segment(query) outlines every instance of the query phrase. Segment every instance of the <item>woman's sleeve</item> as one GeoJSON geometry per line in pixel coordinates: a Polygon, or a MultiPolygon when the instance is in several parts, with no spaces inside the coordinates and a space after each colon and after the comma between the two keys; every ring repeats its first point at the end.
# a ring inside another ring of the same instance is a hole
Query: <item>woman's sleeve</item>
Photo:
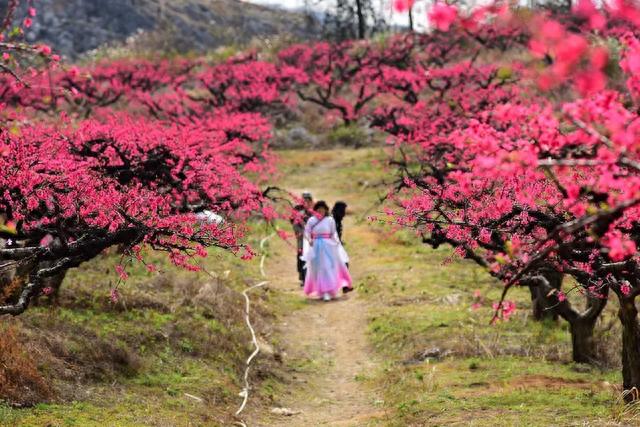
{"type": "Polygon", "coordinates": [[[309,241],[311,241],[311,233],[313,225],[314,219],[315,217],[313,216],[309,218],[305,226],[304,231],[304,238],[308,240],[309,241]]]}

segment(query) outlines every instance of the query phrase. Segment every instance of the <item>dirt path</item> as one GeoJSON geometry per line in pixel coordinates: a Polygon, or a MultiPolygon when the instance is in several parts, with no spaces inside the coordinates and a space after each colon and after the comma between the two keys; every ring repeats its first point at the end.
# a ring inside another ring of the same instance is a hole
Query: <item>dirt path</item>
{"type": "MultiPolygon", "coordinates": [[[[362,379],[379,365],[367,342],[367,302],[355,291],[332,302],[308,301],[301,308],[285,316],[278,327],[285,352],[285,361],[291,380],[290,386],[275,399],[277,404],[299,413],[292,416],[279,416],[271,414],[252,425],[276,426],[360,426],[374,424],[383,416],[378,395],[362,379]]],[[[292,172],[287,173],[284,184],[297,183],[297,187],[286,187],[295,190],[309,189],[318,198],[326,199],[330,204],[341,199],[348,202],[353,213],[345,222],[345,231],[350,240],[347,248],[356,266],[362,266],[367,255],[365,241],[371,237],[366,224],[358,220],[368,202],[358,195],[360,184],[340,178],[344,171],[361,153],[353,152],[342,153],[331,152],[316,155],[322,157],[308,165],[296,163],[297,156],[290,160],[292,172]]],[[[266,268],[272,288],[303,298],[296,276],[292,248],[281,242],[274,242],[266,268]]],[[[364,272],[363,268],[353,267],[351,273],[356,284],[364,272]]]]}

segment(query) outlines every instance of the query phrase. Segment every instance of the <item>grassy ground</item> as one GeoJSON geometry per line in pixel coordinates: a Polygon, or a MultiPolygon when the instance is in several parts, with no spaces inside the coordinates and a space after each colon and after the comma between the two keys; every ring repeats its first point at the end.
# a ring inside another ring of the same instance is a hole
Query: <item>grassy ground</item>
{"type": "MultiPolygon", "coordinates": [[[[119,287],[121,299],[115,304],[108,298],[117,276],[113,271],[121,256],[112,254],[86,264],[70,273],[61,290],[60,307],[39,306],[14,319],[2,318],[2,338],[6,337],[7,327],[16,332],[24,359],[35,361],[39,372],[52,391],[47,402],[23,409],[0,404],[0,425],[41,426],[83,426],[106,425],[129,426],[152,425],[163,426],[226,425],[240,400],[237,395],[241,388],[240,380],[250,341],[243,318],[244,299],[238,291],[260,279],[256,262],[247,263],[227,254],[213,251],[203,264],[207,272],[188,273],[170,266],[162,254],[150,254],[148,258],[161,269],[161,273],[148,273],[142,264],[129,267],[130,278],[119,287]]],[[[261,334],[267,334],[273,313],[265,308],[270,296],[261,290],[254,293],[254,322],[261,334]]],[[[275,363],[268,355],[262,357],[261,366],[254,371],[256,380],[273,376],[269,366],[275,363]]],[[[284,306],[279,301],[271,306],[284,306]]]]}
{"type": "Polygon", "coordinates": [[[369,330],[372,344],[388,363],[370,379],[385,390],[385,404],[395,412],[388,425],[527,425],[531,426],[601,424],[618,420],[620,410],[613,385],[621,382],[618,370],[601,370],[570,363],[570,338],[565,324],[533,322],[528,315],[528,295],[523,291],[517,293],[518,313],[508,321],[492,326],[488,324],[492,311],[490,303],[498,298],[498,287],[473,265],[463,260],[449,260],[449,250],[427,251],[397,242],[388,242],[390,258],[388,265],[393,265],[400,274],[382,271],[374,274],[360,284],[360,289],[372,300],[371,319],[369,330]],[[470,309],[475,299],[471,293],[479,288],[485,301],[479,309],[470,309]],[[428,353],[431,357],[422,360],[421,352],[428,353]]]}

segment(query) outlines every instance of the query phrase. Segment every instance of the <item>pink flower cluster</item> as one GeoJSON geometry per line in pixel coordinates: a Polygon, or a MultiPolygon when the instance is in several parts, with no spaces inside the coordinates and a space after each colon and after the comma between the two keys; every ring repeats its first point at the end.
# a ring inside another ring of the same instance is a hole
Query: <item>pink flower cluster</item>
{"type": "Polygon", "coordinates": [[[516,310],[516,306],[515,302],[511,301],[506,301],[506,300],[499,303],[494,303],[492,306],[493,309],[500,314],[500,318],[505,321],[508,321],[513,314],[514,314],[516,310]]]}

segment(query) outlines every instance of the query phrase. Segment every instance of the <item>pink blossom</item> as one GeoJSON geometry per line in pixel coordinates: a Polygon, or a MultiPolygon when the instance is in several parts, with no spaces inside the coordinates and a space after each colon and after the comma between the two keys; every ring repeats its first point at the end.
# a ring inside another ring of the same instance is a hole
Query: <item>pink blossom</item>
{"type": "Polygon", "coordinates": [[[483,228],[480,230],[479,237],[480,242],[485,243],[489,243],[491,240],[492,233],[489,229],[485,228],[483,228]]]}
{"type": "Polygon", "coordinates": [[[431,24],[433,24],[438,30],[443,31],[448,31],[451,26],[456,20],[458,15],[458,11],[456,7],[449,4],[437,2],[431,9],[428,13],[428,18],[431,24]]]}
{"type": "Polygon", "coordinates": [[[592,50],[590,61],[592,66],[596,69],[600,70],[604,68],[607,64],[609,59],[609,53],[607,49],[602,47],[598,47],[592,50]]]}
{"type": "Polygon", "coordinates": [[[588,20],[589,24],[592,29],[602,29],[606,23],[606,19],[597,9],[594,3],[590,0],[579,0],[573,8],[573,12],[577,15],[582,17],[588,20]]]}
{"type": "Polygon", "coordinates": [[[539,40],[535,39],[531,39],[528,46],[530,51],[533,55],[535,57],[540,59],[546,57],[544,56],[548,53],[548,49],[547,47],[544,43],[539,40]]]}
{"type": "Polygon", "coordinates": [[[606,76],[601,71],[597,70],[591,70],[580,73],[576,77],[576,81],[575,85],[579,92],[584,96],[601,91],[605,88],[606,84],[606,76]]]}
{"type": "Polygon", "coordinates": [[[397,12],[402,13],[406,12],[412,8],[413,4],[413,0],[394,0],[393,3],[393,7],[397,12]]]}
{"type": "Polygon", "coordinates": [[[122,265],[116,265],[115,269],[121,280],[126,280],[128,279],[128,275],[125,269],[122,265]]]}
{"type": "Polygon", "coordinates": [[[556,41],[561,40],[565,35],[565,31],[563,27],[559,22],[552,20],[544,20],[541,27],[540,32],[541,36],[549,40],[556,41]]]}
{"type": "Polygon", "coordinates": [[[570,184],[566,186],[567,193],[569,197],[569,198],[574,200],[579,198],[581,187],[578,185],[574,184],[570,184]]]}
{"type": "Polygon", "coordinates": [[[43,44],[38,47],[38,51],[42,54],[46,56],[50,55],[52,51],[51,47],[50,47],[47,45],[43,44]]]}
{"type": "Polygon", "coordinates": [[[498,311],[500,313],[503,320],[508,321],[510,317],[514,314],[516,310],[516,306],[515,302],[506,300],[501,303],[492,303],[492,307],[494,311],[498,311]]]}
{"type": "Polygon", "coordinates": [[[255,254],[251,248],[247,246],[247,247],[244,248],[244,252],[241,256],[241,259],[244,260],[249,260],[254,258],[255,254]]]}
{"type": "Polygon", "coordinates": [[[628,281],[624,281],[620,286],[620,291],[621,291],[623,295],[628,296],[631,294],[631,287],[628,281]]]}
{"type": "Polygon", "coordinates": [[[120,294],[117,288],[112,288],[110,292],[110,298],[111,302],[115,304],[116,303],[120,300],[120,294]]]}
{"type": "Polygon", "coordinates": [[[579,35],[571,34],[566,37],[554,48],[557,56],[557,61],[561,64],[573,64],[578,61],[580,57],[587,51],[588,44],[585,38],[579,35]]]}
{"type": "Polygon", "coordinates": [[[636,245],[634,241],[629,239],[629,238],[618,231],[612,231],[607,234],[603,240],[609,249],[609,257],[614,261],[621,261],[636,253],[636,245]]]}
{"type": "Polygon", "coordinates": [[[502,312],[504,320],[508,320],[511,315],[515,313],[516,310],[516,306],[515,302],[511,301],[503,301],[502,306],[502,312]]]}
{"type": "Polygon", "coordinates": [[[49,246],[53,241],[54,239],[52,235],[48,234],[46,236],[42,238],[40,242],[40,246],[45,247],[49,246]]]}
{"type": "Polygon", "coordinates": [[[629,50],[626,54],[624,63],[626,66],[626,68],[630,73],[635,74],[640,73],[640,48],[634,48],[629,50]]]}

